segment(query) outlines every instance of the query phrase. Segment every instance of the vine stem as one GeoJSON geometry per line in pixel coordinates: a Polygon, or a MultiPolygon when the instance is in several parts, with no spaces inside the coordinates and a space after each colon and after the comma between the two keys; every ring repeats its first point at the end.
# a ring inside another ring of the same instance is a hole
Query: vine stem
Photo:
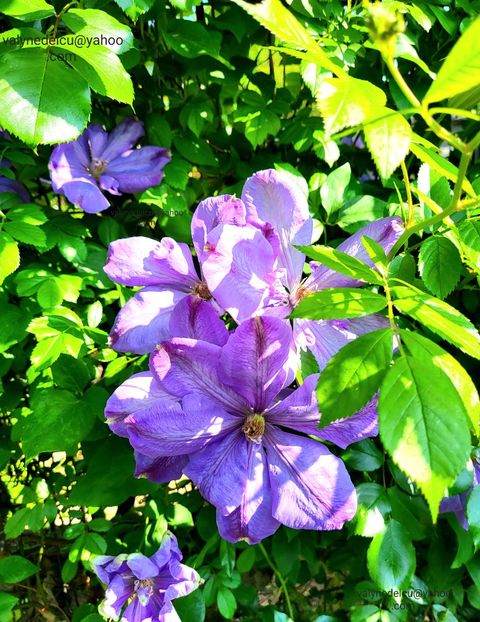
{"type": "Polygon", "coordinates": [[[268,564],[278,579],[280,583],[284,595],[289,617],[294,621],[294,616],[289,594],[287,586],[284,578],[269,556],[263,544],[260,542],[258,545],[268,564]]]}
{"type": "Polygon", "coordinates": [[[408,227],[412,225],[414,220],[414,211],[412,195],[408,171],[405,164],[405,159],[401,163],[401,168],[404,180],[406,190],[406,194],[408,207],[408,218],[407,225],[408,227]]]}

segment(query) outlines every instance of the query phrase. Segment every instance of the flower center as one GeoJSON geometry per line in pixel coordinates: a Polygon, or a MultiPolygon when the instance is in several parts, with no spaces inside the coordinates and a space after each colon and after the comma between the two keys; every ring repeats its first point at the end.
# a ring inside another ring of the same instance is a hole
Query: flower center
{"type": "Polygon", "coordinates": [[[242,430],[244,432],[247,439],[255,443],[260,444],[265,430],[265,419],[262,415],[258,414],[253,414],[247,416],[243,425],[242,430]]]}
{"type": "Polygon", "coordinates": [[[208,300],[212,298],[212,296],[208,288],[207,284],[203,281],[200,282],[195,284],[192,288],[192,293],[197,295],[201,298],[205,300],[208,300]]]}
{"type": "Polygon", "coordinates": [[[144,579],[142,580],[136,580],[134,586],[135,594],[134,592],[134,597],[138,597],[139,600],[142,606],[146,606],[150,598],[154,592],[154,588],[155,584],[153,579],[144,579]],[[140,590],[144,590],[140,594],[138,593],[140,590]]]}
{"type": "Polygon", "coordinates": [[[95,158],[93,158],[90,166],[89,169],[91,173],[94,177],[98,179],[109,162],[95,158]]]}
{"type": "Polygon", "coordinates": [[[309,289],[306,287],[302,285],[300,285],[290,296],[290,301],[293,306],[295,306],[304,298],[311,293],[309,289]]]}

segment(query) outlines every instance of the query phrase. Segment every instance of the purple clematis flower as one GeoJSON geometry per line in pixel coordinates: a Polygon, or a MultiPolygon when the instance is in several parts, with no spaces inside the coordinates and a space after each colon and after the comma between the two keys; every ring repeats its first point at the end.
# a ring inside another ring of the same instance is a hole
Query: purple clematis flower
{"type": "Polygon", "coordinates": [[[480,484],[480,464],[475,460],[473,460],[473,480],[471,488],[467,491],[463,493],[444,498],[441,502],[439,511],[441,513],[454,512],[459,522],[465,530],[469,529],[466,513],[466,508],[468,500],[468,497],[472,490],[480,484]]]}
{"type": "MultiPolygon", "coordinates": [[[[318,431],[319,414],[315,391],[318,375],[312,375],[296,390],[287,388],[294,378],[291,353],[295,350],[291,328],[285,320],[262,316],[245,321],[231,334],[223,346],[197,339],[181,337],[163,342],[150,358],[150,372],[142,381],[149,388],[141,395],[125,386],[106,410],[112,428],[127,434],[137,454],[137,476],[145,464],[148,477],[153,471],[155,481],[168,481],[173,463],[179,475],[182,470],[198,487],[202,495],[217,508],[217,524],[222,537],[233,542],[242,539],[255,543],[272,534],[282,524],[298,529],[332,530],[341,528],[356,513],[356,497],[354,488],[344,464],[321,443],[306,435],[314,435],[344,448],[351,443],[377,434],[375,399],[353,417],[335,422],[318,431]],[[151,388],[169,394],[170,399],[156,399],[151,388]],[[164,459],[169,459],[162,478],[164,459]]],[[[208,319],[198,312],[196,322],[208,328],[208,319]]]]}
{"type": "MultiPolygon", "coordinates": [[[[30,196],[27,190],[24,185],[20,182],[11,179],[5,176],[0,176],[0,192],[16,193],[24,203],[28,203],[30,200],[30,196]]],[[[10,168],[10,162],[5,159],[2,160],[0,160],[0,168],[10,168]]]]}
{"type": "Polygon", "coordinates": [[[98,556],[94,562],[94,568],[97,575],[106,586],[106,597],[100,606],[101,613],[110,618],[118,619],[122,611],[122,622],[180,622],[180,618],[173,607],[172,600],[187,595],[196,589],[201,581],[196,571],[180,562],[182,558],[175,536],[167,531],[158,550],[151,558],[138,553],[128,555],[124,554],[116,556],[98,556]]]}
{"type": "Polygon", "coordinates": [[[100,125],[90,125],[79,138],[72,142],[57,145],[51,155],[49,166],[53,189],[58,194],[64,194],[67,199],[88,213],[96,213],[106,209],[111,205],[102,191],[106,191],[113,195],[141,192],[148,188],[159,184],[163,177],[163,168],[171,160],[168,150],[160,147],[148,146],[135,149],[135,145],[144,134],[143,123],[132,119],[126,119],[109,134],[100,125]]]}

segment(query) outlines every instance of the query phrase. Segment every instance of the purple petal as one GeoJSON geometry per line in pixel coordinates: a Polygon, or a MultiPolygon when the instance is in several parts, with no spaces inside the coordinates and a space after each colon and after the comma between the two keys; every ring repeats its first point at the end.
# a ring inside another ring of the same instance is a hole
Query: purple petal
{"type": "Polygon", "coordinates": [[[452,512],[456,515],[457,519],[461,525],[465,530],[469,529],[466,513],[467,496],[464,492],[463,494],[456,495],[442,499],[439,510],[440,513],[445,513],[452,512]]]}
{"type": "Polygon", "coordinates": [[[100,611],[106,616],[114,618],[118,618],[121,610],[128,598],[130,598],[133,594],[133,582],[124,580],[120,575],[115,575],[108,585],[105,594],[105,598],[100,607],[100,611]]]}
{"type": "Polygon", "coordinates": [[[193,263],[190,251],[187,244],[177,242],[171,238],[165,237],[159,242],[145,237],[140,236],[116,240],[109,245],[107,263],[103,269],[111,280],[122,285],[137,286],[156,285],[187,292],[199,281],[193,263]]]}
{"type": "Polygon", "coordinates": [[[286,270],[286,284],[291,290],[300,281],[306,256],[294,248],[293,245],[309,245],[312,239],[313,221],[308,209],[307,199],[300,186],[287,176],[272,169],[257,172],[247,180],[243,189],[242,198],[247,209],[247,222],[254,223],[269,223],[277,235],[280,244],[279,253],[279,265],[286,270]]]}
{"type": "Polygon", "coordinates": [[[283,524],[295,529],[307,529],[328,530],[339,529],[355,515],[357,504],[355,490],[343,462],[320,443],[309,438],[294,435],[269,427],[264,437],[269,467],[272,496],[273,516],[283,524]]]}
{"type": "Polygon", "coordinates": [[[223,538],[231,542],[235,542],[244,539],[252,545],[271,535],[277,530],[280,524],[272,515],[272,502],[266,457],[263,447],[259,444],[248,442],[248,453],[247,477],[240,505],[234,511],[227,515],[223,515],[221,511],[217,511],[217,523],[220,534],[223,538]]]}
{"type": "MultiPolygon", "coordinates": [[[[362,237],[366,236],[372,239],[382,246],[387,254],[404,231],[403,221],[397,217],[387,217],[370,223],[351,236],[336,248],[341,251],[350,255],[364,262],[372,267],[373,263],[362,243],[362,237]]],[[[343,275],[315,262],[311,262],[312,273],[305,283],[305,287],[311,291],[317,291],[321,289],[336,287],[353,287],[365,285],[363,282],[343,275]]]]}
{"type": "Polygon", "coordinates": [[[220,380],[246,399],[255,412],[262,412],[270,405],[275,397],[286,385],[289,375],[289,364],[290,352],[293,347],[292,331],[288,322],[270,317],[256,317],[242,323],[229,338],[228,342],[222,349],[219,370],[220,380]]]}
{"type": "Polygon", "coordinates": [[[160,342],[170,337],[169,326],[170,316],[177,302],[186,295],[180,291],[170,291],[155,287],[146,287],[136,293],[125,305],[118,314],[110,335],[110,343],[112,348],[119,352],[130,352],[138,354],[151,353],[160,342]]]}
{"type": "Polygon", "coordinates": [[[284,399],[265,412],[265,416],[268,422],[311,435],[318,435],[318,425],[320,417],[316,395],[316,387],[319,375],[315,374],[308,377],[304,380],[303,384],[291,393],[284,399]]]}
{"type": "Polygon", "coordinates": [[[110,397],[107,402],[105,409],[105,416],[110,429],[116,434],[120,436],[128,436],[128,434],[124,419],[129,415],[140,410],[144,410],[150,408],[156,401],[173,399],[171,395],[165,392],[160,386],[158,382],[150,372],[142,372],[133,375],[118,387],[110,397]]]}
{"type": "Polygon", "coordinates": [[[156,483],[167,483],[171,481],[180,479],[184,469],[188,461],[188,456],[184,455],[169,457],[164,457],[152,458],[135,451],[135,477],[144,477],[156,483]]]}
{"type": "Polygon", "coordinates": [[[314,433],[320,438],[331,442],[344,449],[351,444],[367,438],[378,436],[378,421],[377,406],[378,398],[375,396],[370,402],[359,411],[350,417],[339,419],[319,430],[314,433]]]}
{"type": "Polygon", "coordinates": [[[221,346],[227,342],[228,336],[228,331],[224,323],[219,317],[211,304],[197,296],[189,295],[178,302],[170,318],[169,330],[171,335],[205,341],[221,346]]]}
{"type": "Polygon", "coordinates": [[[261,311],[272,295],[277,278],[274,268],[275,257],[271,246],[259,231],[252,227],[237,227],[233,225],[226,224],[218,226],[210,233],[201,264],[204,277],[210,291],[220,305],[238,322],[251,317],[261,311]]]}
{"type": "Polygon", "coordinates": [[[24,203],[28,203],[30,200],[30,196],[27,190],[23,184],[15,180],[6,177],[0,176],[0,192],[7,192],[16,193],[24,203]]]}
{"type": "Polygon", "coordinates": [[[101,174],[99,178],[99,184],[101,189],[107,191],[111,194],[116,196],[120,196],[121,194],[118,189],[119,185],[117,180],[110,176],[101,174]]]}
{"type": "Polygon", "coordinates": [[[219,371],[220,358],[222,349],[218,346],[207,342],[183,338],[176,338],[163,342],[150,357],[150,369],[155,374],[164,390],[178,397],[183,397],[191,393],[196,393],[205,395],[230,412],[244,415],[249,409],[248,403],[238,394],[220,380],[219,371]]]}
{"type": "Polygon", "coordinates": [[[49,169],[53,188],[55,192],[59,192],[65,183],[89,177],[93,181],[89,168],[91,163],[88,142],[83,134],[78,139],[72,142],[60,144],[55,147],[52,152],[49,163],[49,169]]]}
{"type": "Polygon", "coordinates": [[[143,123],[132,119],[126,119],[111,132],[109,133],[107,143],[103,151],[98,155],[99,159],[106,161],[112,160],[126,151],[131,150],[138,141],[144,134],[143,123]]]}
{"type": "Polygon", "coordinates": [[[158,575],[158,567],[147,557],[139,553],[134,553],[129,555],[127,561],[127,565],[137,579],[147,579],[152,578],[158,575]]]}
{"type": "Polygon", "coordinates": [[[200,260],[203,258],[204,248],[207,243],[208,234],[219,224],[229,224],[239,226],[244,226],[246,222],[246,212],[245,207],[242,201],[230,195],[221,195],[216,197],[207,198],[199,204],[192,217],[191,226],[192,238],[196,253],[200,260]]]}
{"type": "MultiPolygon", "coordinates": [[[[183,556],[179,548],[177,539],[173,533],[167,530],[162,540],[160,547],[151,557],[152,561],[156,564],[159,569],[164,570],[168,565],[168,572],[170,572],[170,562],[178,562],[182,560],[183,556]]],[[[183,575],[178,576],[176,574],[174,578],[181,578],[183,575]]]]}
{"type": "Polygon", "coordinates": [[[152,407],[147,410],[138,411],[127,417],[125,421],[128,429],[129,440],[134,449],[140,453],[154,458],[172,456],[179,456],[198,451],[215,438],[221,437],[234,428],[238,426],[238,421],[213,402],[204,396],[192,394],[185,397],[182,404],[165,401],[156,402],[152,407]]]}
{"type": "Polygon", "coordinates": [[[106,209],[111,205],[102,193],[96,184],[93,178],[86,178],[67,182],[61,188],[61,192],[64,193],[69,201],[83,210],[88,213],[97,213],[106,209]]]}
{"type": "Polygon", "coordinates": [[[247,478],[248,460],[248,442],[240,428],[209,444],[202,450],[191,456],[188,464],[185,468],[185,474],[195,483],[203,497],[227,515],[240,505],[247,478]]]}
{"type": "Polygon", "coordinates": [[[117,180],[119,191],[123,193],[137,193],[159,184],[164,176],[163,169],[171,159],[169,151],[163,148],[151,146],[146,146],[122,154],[109,161],[108,165],[103,169],[105,174],[117,180]]]}
{"type": "Polygon", "coordinates": [[[99,124],[92,124],[87,127],[84,134],[89,150],[89,160],[95,159],[98,160],[102,160],[103,152],[108,142],[108,134],[99,124]]]}
{"type": "Polygon", "coordinates": [[[153,622],[154,618],[153,616],[157,613],[154,608],[148,603],[144,606],[138,597],[131,600],[122,615],[122,622],[153,622]]]}
{"type": "Polygon", "coordinates": [[[295,341],[300,348],[310,350],[314,356],[321,371],[325,367],[329,360],[345,345],[359,336],[378,329],[389,327],[389,322],[385,317],[375,314],[363,317],[344,320],[317,320],[295,319],[293,330],[295,341]]]}

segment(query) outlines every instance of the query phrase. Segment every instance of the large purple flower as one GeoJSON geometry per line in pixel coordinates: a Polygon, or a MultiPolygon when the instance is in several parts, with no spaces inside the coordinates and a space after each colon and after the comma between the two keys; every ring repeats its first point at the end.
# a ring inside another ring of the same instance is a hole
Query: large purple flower
{"type": "MultiPolygon", "coordinates": [[[[0,193],[5,192],[12,193],[16,193],[24,203],[28,203],[30,200],[30,196],[26,188],[22,183],[5,176],[0,175],[0,193]]],[[[10,162],[5,159],[2,160],[0,160],[0,168],[10,168],[10,162]]]]}
{"type": "Polygon", "coordinates": [[[480,484],[480,465],[477,460],[473,460],[473,480],[472,485],[469,490],[463,493],[444,498],[441,502],[439,511],[442,513],[454,512],[459,522],[466,531],[469,527],[466,512],[466,508],[468,500],[468,497],[472,490],[480,484]]]}
{"type": "MultiPolygon", "coordinates": [[[[192,237],[207,286],[219,304],[238,321],[260,314],[287,317],[301,298],[318,290],[335,287],[356,287],[364,284],[360,281],[347,277],[314,262],[310,264],[313,274],[302,280],[305,257],[294,245],[310,245],[313,225],[305,194],[295,182],[275,170],[265,170],[255,174],[246,181],[240,200],[227,195],[209,199],[199,205],[192,219],[192,237]],[[262,234],[262,244],[269,246],[274,255],[264,252],[264,262],[262,266],[263,283],[257,279],[254,271],[245,269],[249,257],[258,250],[258,241],[252,239],[248,230],[252,227],[262,234]],[[212,220],[212,214],[221,213],[235,203],[237,226],[218,224],[218,217],[212,220]],[[249,304],[253,296],[260,303],[254,308],[249,304]]],[[[387,320],[378,314],[361,318],[321,321],[298,319],[294,321],[295,340],[298,346],[311,349],[321,370],[333,355],[346,343],[365,333],[388,326],[387,320]]],[[[401,218],[389,217],[370,223],[339,245],[338,249],[367,263],[373,265],[361,241],[364,235],[376,241],[388,252],[403,231],[401,218]]]]}
{"type": "MultiPolygon", "coordinates": [[[[126,433],[137,454],[137,475],[142,474],[142,465],[146,465],[145,474],[159,481],[168,481],[172,474],[172,464],[178,475],[182,470],[198,487],[202,495],[217,508],[217,523],[221,536],[230,541],[242,539],[255,543],[273,533],[281,523],[293,528],[325,530],[338,529],[356,513],[355,490],[342,461],[319,442],[306,435],[315,435],[342,447],[377,433],[375,399],[352,418],[337,421],[318,431],[319,415],[315,392],[318,376],[312,375],[297,389],[287,389],[294,377],[292,362],[293,336],[288,322],[274,317],[257,317],[241,323],[223,346],[192,338],[176,338],[163,342],[151,356],[149,373],[142,381],[147,391],[132,393],[126,386],[111,404],[107,415],[117,432],[126,433]],[[169,395],[170,399],[158,399],[150,392],[152,387],[169,395]]],[[[208,326],[208,319],[197,313],[197,324],[208,326]]]]}
{"type": "Polygon", "coordinates": [[[172,604],[172,600],[187,595],[198,587],[200,578],[195,570],[180,563],[182,556],[174,535],[167,532],[158,551],[150,557],[137,553],[114,556],[98,556],[94,562],[94,569],[101,581],[107,585],[105,599],[100,606],[101,613],[110,618],[118,619],[123,608],[127,605],[123,612],[122,621],[127,622],[181,622],[172,604]]]}
{"type": "Polygon", "coordinates": [[[148,146],[135,149],[135,145],[144,134],[143,123],[132,119],[126,119],[109,134],[100,125],[90,125],[79,138],[72,142],[57,145],[51,155],[49,166],[53,189],[58,194],[62,193],[73,203],[89,213],[96,213],[106,209],[111,205],[102,191],[106,191],[113,195],[141,192],[148,188],[159,184],[163,177],[163,167],[171,160],[168,150],[160,147],[148,146]]]}

